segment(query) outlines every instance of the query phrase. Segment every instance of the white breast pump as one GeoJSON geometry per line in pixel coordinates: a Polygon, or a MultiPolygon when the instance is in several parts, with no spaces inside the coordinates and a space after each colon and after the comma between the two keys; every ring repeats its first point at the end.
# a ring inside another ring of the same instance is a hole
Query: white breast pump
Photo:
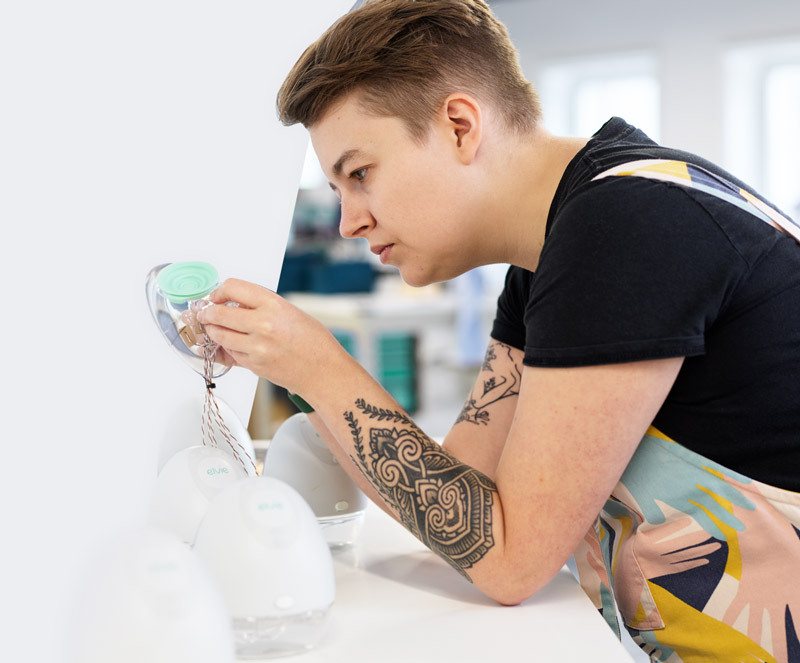
{"type": "Polygon", "coordinates": [[[241,480],[221,492],[211,504],[198,530],[194,548],[197,555],[203,560],[218,584],[233,620],[237,656],[241,659],[258,658],[296,653],[314,647],[324,633],[329,610],[334,600],[334,576],[331,554],[310,508],[296,491],[280,480],[261,477],[249,477],[241,480]]]}
{"type": "Polygon", "coordinates": [[[280,479],[294,488],[308,502],[322,527],[328,545],[335,550],[351,546],[357,540],[368,501],[364,494],[346,473],[314,428],[307,415],[303,413],[297,413],[286,420],[277,430],[268,447],[263,472],[264,476],[280,479]]]}

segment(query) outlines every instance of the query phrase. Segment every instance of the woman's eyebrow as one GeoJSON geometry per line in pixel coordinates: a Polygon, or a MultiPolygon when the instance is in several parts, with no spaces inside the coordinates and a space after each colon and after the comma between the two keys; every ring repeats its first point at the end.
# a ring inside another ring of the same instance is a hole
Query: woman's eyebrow
{"type": "Polygon", "coordinates": [[[360,150],[356,149],[351,149],[342,153],[338,160],[336,162],[333,167],[333,172],[337,177],[340,176],[344,165],[347,161],[360,154],[360,150]]]}

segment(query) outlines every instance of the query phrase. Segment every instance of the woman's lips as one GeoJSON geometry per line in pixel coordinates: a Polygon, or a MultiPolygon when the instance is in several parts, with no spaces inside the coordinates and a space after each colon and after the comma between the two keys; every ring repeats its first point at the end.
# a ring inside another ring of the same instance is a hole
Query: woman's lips
{"type": "Polygon", "coordinates": [[[379,258],[382,264],[386,264],[393,244],[386,245],[379,245],[372,248],[371,249],[372,252],[379,256],[379,258]]]}

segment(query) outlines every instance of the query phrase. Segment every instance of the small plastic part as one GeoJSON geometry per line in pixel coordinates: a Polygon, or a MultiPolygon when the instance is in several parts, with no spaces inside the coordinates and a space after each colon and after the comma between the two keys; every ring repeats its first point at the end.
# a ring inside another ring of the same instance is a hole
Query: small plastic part
{"type": "MultiPolygon", "coordinates": [[[[218,272],[211,264],[197,261],[160,264],[149,271],[145,284],[145,292],[148,306],[155,322],[167,342],[180,357],[201,376],[206,377],[206,367],[205,363],[206,341],[205,330],[197,319],[198,312],[211,304],[207,296],[218,286],[218,272]]],[[[209,378],[218,378],[227,372],[231,367],[213,361],[213,355],[209,378]]]]}
{"type": "Polygon", "coordinates": [[[309,404],[301,397],[299,395],[288,392],[287,391],[287,395],[289,399],[301,412],[306,414],[314,412],[314,408],[309,404]]]}
{"type": "Polygon", "coordinates": [[[219,276],[217,270],[209,263],[197,261],[176,262],[163,269],[158,276],[158,286],[161,291],[172,303],[181,304],[187,301],[201,299],[210,293],[217,285],[219,276]]]}

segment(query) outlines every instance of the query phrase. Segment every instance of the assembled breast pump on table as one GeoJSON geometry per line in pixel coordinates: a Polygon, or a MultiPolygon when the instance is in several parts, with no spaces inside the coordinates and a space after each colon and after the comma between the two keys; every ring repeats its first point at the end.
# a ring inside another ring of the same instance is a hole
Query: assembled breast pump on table
{"type": "Polygon", "coordinates": [[[217,270],[205,262],[182,262],[157,266],[146,278],[147,301],[158,328],[173,350],[204,379],[205,397],[199,440],[173,455],[158,474],[151,510],[151,523],[180,537],[208,567],[220,590],[233,623],[238,658],[257,658],[294,653],[313,647],[321,636],[335,594],[331,550],[354,543],[367,500],[336,462],[303,413],[293,416],[278,430],[267,452],[263,477],[256,474],[251,440],[238,440],[223,416],[213,391],[216,380],[230,369],[214,361],[217,346],[207,338],[195,315],[210,303],[208,296],[218,284],[217,270]]]}

